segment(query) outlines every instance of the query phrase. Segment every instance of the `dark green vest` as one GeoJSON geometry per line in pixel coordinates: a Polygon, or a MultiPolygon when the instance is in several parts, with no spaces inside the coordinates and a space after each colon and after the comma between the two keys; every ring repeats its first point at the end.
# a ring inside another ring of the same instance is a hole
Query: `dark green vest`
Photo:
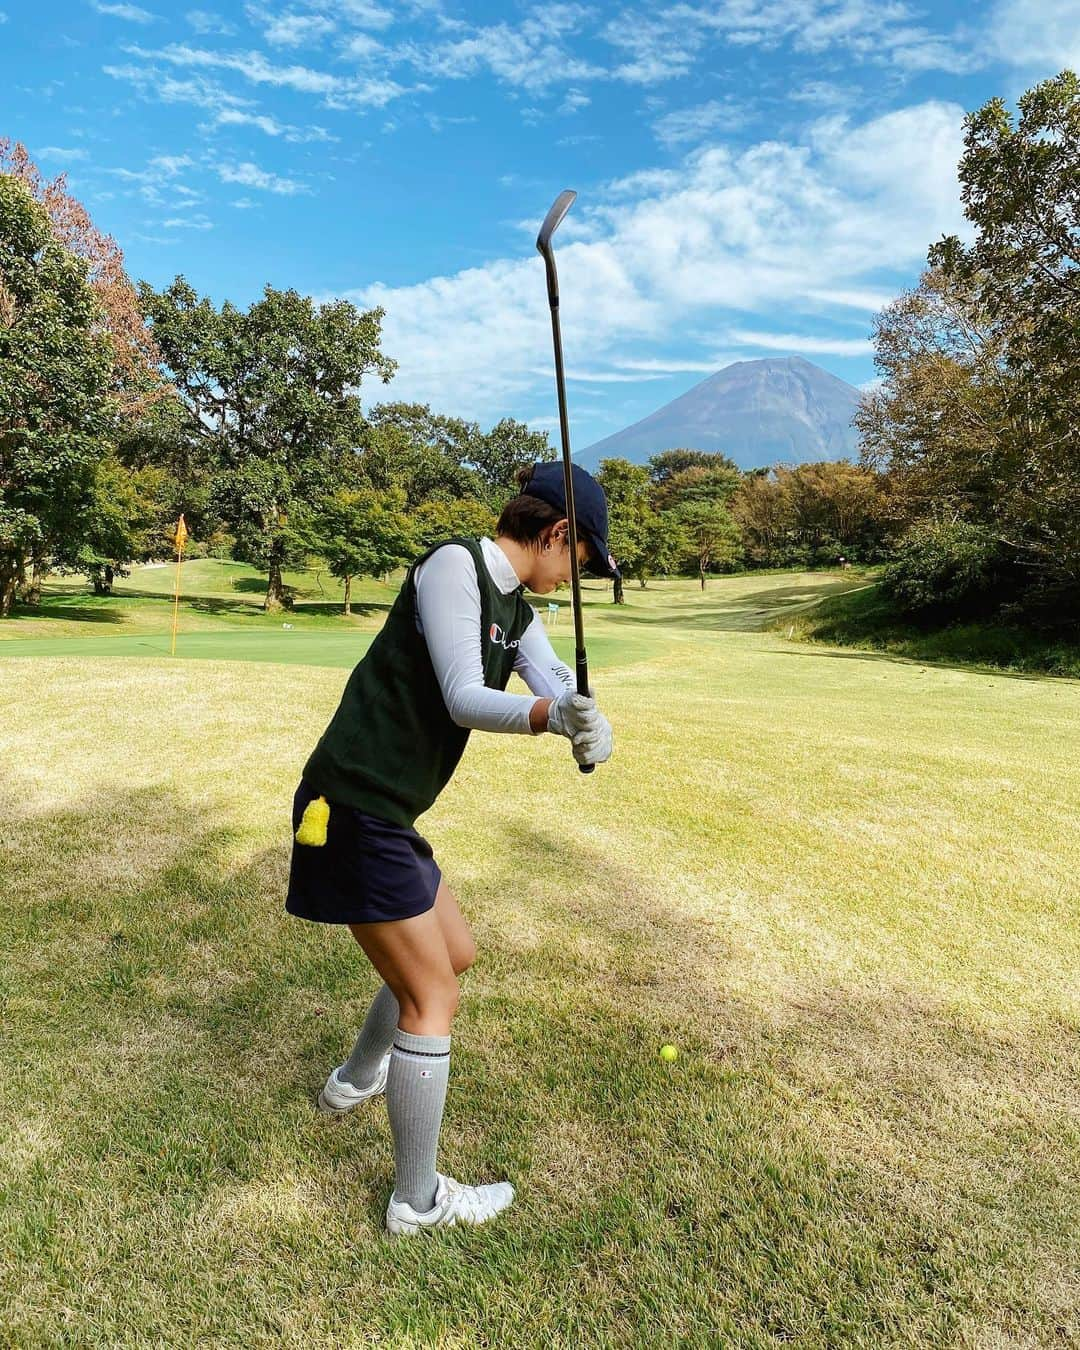
{"type": "Polygon", "coordinates": [[[487,570],[478,538],[454,537],[434,545],[414,561],[384,624],[348,680],[337,711],[303,769],[303,778],[329,801],[354,806],[368,814],[407,826],[429,808],[450,778],[465,749],[470,731],[451,720],[422,634],[416,626],[415,568],[446,542],[464,545],[474,557],[481,599],[481,656],[485,686],[504,690],[512,673],[518,642],[535,616],[520,587],[504,596],[487,570]]]}

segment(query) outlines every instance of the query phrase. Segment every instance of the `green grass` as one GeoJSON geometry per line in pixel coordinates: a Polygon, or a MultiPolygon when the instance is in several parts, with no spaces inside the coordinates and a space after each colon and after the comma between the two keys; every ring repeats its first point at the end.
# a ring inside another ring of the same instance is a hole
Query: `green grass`
{"type": "Polygon", "coordinates": [[[787,616],[776,626],[787,635],[805,641],[875,650],[915,661],[958,664],[973,668],[990,668],[1080,678],[1080,641],[1074,632],[1071,636],[1048,637],[1016,626],[985,621],[922,627],[900,615],[873,583],[863,589],[826,598],[821,605],[798,615],[787,616]]]}
{"type": "MultiPolygon", "coordinates": [[[[473,736],[457,776],[420,825],[477,936],[478,963],[463,976],[439,1166],[468,1182],[512,1177],[519,1199],[494,1225],[395,1246],[380,1235],[393,1160],[383,1102],[341,1121],[317,1116],[313,1095],[346,1050],[379,982],[349,935],[283,914],[291,797],[301,764],[341,696],[343,670],[291,662],[251,665],[239,659],[258,633],[203,629],[238,660],[111,659],[94,653],[96,622],[51,655],[0,660],[6,715],[0,727],[0,996],[5,1034],[0,1041],[0,1292],[5,1343],[16,1345],[773,1346],[1068,1346],[1079,1340],[1080,932],[1080,683],[910,664],[879,653],[794,644],[760,626],[858,578],[813,575],[629,586],[624,608],[587,591],[586,633],[609,646],[595,683],[616,732],[613,760],[585,778],[559,740],[473,736]],[[667,1040],[681,1048],[674,1065],[656,1054],[667,1040]]],[[[148,596],[135,625],[166,603],[148,596]]],[[[282,635],[337,643],[331,631],[282,635]]]]}

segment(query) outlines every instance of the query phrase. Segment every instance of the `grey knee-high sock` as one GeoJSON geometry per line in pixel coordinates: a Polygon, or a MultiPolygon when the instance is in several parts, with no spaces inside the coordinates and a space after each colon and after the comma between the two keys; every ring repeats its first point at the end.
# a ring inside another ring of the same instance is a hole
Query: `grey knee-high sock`
{"type": "Polygon", "coordinates": [[[338,1077],[358,1088],[366,1088],[374,1083],[384,1056],[390,1048],[400,1015],[398,1001],[388,986],[383,984],[372,1003],[348,1060],[338,1071],[338,1077]]]}
{"type": "Polygon", "coordinates": [[[437,1187],[435,1159],[448,1082],[450,1037],[412,1035],[399,1029],[394,1034],[386,1093],[387,1109],[394,1142],[396,1177],[394,1198],[408,1203],[419,1213],[432,1209],[437,1187]]]}

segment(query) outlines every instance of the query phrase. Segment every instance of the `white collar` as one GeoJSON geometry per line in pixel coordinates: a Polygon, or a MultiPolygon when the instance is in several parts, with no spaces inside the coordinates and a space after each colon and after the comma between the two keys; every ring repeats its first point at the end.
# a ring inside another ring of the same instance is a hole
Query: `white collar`
{"type": "Polygon", "coordinates": [[[488,569],[501,593],[508,594],[517,589],[522,584],[507,556],[494,540],[487,537],[480,537],[480,543],[488,569]]]}

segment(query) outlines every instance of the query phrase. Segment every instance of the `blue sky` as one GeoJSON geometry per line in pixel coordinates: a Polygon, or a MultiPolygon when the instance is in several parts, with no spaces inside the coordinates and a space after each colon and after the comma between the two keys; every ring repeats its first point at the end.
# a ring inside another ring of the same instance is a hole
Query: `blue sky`
{"type": "Polygon", "coordinates": [[[642,417],[732,360],[799,354],[858,386],[873,378],[870,326],[879,305],[916,280],[929,243],[945,232],[965,232],[956,177],[964,114],[997,93],[1011,104],[1026,87],[1080,62],[1080,0],[1000,0],[920,6],[896,0],[719,0],[703,3],[501,5],[440,0],[300,0],[190,7],[88,0],[42,4],[0,0],[0,133],[24,142],[46,175],[67,171],[71,188],[124,250],[129,275],[163,287],[181,272],[201,294],[247,307],[267,284],[386,308],[383,349],[400,364],[393,383],[364,385],[365,403],[405,397],[484,424],[510,415],[557,434],[549,317],[535,232],[552,198],[567,186],[580,195],[557,237],[572,440],[576,451],[642,417]]]}

